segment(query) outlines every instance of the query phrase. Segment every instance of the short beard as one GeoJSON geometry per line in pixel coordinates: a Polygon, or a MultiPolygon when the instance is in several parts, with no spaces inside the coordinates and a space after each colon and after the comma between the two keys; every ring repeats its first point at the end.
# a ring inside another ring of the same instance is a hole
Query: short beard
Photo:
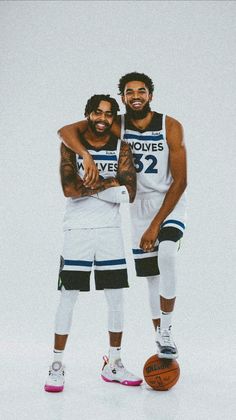
{"type": "Polygon", "coordinates": [[[110,130],[110,125],[106,127],[104,131],[102,132],[97,131],[96,128],[96,124],[94,124],[89,118],[88,120],[88,124],[94,134],[96,134],[97,137],[101,137],[107,134],[110,130]]]}
{"type": "Polygon", "coordinates": [[[126,105],[126,112],[127,116],[131,119],[137,120],[144,119],[151,110],[149,101],[147,102],[143,108],[142,110],[134,110],[128,105],[126,105]]]}

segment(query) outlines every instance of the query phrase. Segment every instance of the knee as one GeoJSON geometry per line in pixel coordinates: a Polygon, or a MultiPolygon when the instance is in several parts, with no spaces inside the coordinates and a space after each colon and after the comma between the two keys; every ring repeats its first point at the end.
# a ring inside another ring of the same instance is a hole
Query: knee
{"type": "Polygon", "coordinates": [[[104,289],[105,295],[107,301],[108,309],[111,311],[122,311],[123,309],[123,300],[124,302],[123,293],[123,289],[104,289]]]}
{"type": "Polygon", "coordinates": [[[59,304],[59,308],[65,312],[72,312],[78,296],[79,292],[80,291],[74,290],[67,290],[63,288],[61,292],[61,296],[59,304]]]}
{"type": "Polygon", "coordinates": [[[178,243],[171,241],[164,241],[159,244],[158,255],[158,260],[160,263],[160,260],[164,262],[170,263],[171,261],[174,262],[177,254],[178,247],[178,243]]]}

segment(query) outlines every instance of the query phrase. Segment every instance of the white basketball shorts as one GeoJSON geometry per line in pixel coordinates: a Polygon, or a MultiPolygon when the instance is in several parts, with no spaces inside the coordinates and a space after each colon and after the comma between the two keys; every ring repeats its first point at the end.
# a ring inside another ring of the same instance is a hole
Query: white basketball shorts
{"type": "Polygon", "coordinates": [[[93,265],[94,267],[95,285],[97,290],[102,290],[106,288],[113,289],[129,287],[128,283],[126,262],[124,250],[123,240],[120,227],[115,228],[73,229],[64,231],[64,241],[63,250],[61,258],[61,265],[59,274],[58,285],[59,291],[63,286],[68,290],[90,291],[90,276],[93,265]]]}
{"type": "Polygon", "coordinates": [[[154,193],[148,194],[143,194],[142,196],[138,196],[130,206],[131,221],[132,229],[132,248],[135,264],[137,276],[144,277],[157,275],[159,274],[158,261],[158,245],[161,241],[168,240],[176,242],[182,237],[185,229],[186,219],[186,198],[185,193],[180,199],[174,209],[163,222],[155,245],[154,251],[148,252],[144,252],[140,247],[140,241],[142,236],[150,224],[160,208],[166,194],[154,193]]]}

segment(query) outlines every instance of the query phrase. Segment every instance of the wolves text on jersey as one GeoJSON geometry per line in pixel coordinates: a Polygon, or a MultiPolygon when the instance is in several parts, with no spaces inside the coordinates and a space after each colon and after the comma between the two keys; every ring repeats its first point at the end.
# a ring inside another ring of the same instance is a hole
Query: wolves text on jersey
{"type": "MultiPolygon", "coordinates": [[[[114,173],[112,172],[117,172],[118,164],[119,163],[111,162],[97,162],[95,163],[100,173],[101,172],[109,172],[114,173]]],[[[80,171],[84,171],[84,167],[82,162],[78,161],[77,162],[77,168],[78,172],[80,171]]]]}
{"type": "Polygon", "coordinates": [[[135,141],[133,142],[129,141],[132,151],[134,150],[137,151],[141,151],[145,152],[148,151],[152,152],[161,151],[164,149],[163,143],[158,143],[146,142],[148,143],[135,141]]]}

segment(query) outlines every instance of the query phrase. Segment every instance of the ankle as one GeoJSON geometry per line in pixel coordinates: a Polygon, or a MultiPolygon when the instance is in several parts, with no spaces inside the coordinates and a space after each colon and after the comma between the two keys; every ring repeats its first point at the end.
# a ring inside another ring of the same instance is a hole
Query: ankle
{"type": "Polygon", "coordinates": [[[114,364],[117,360],[121,359],[121,347],[112,347],[112,345],[109,349],[109,362],[110,364],[114,364]]]}
{"type": "Polygon", "coordinates": [[[161,330],[169,330],[170,326],[171,328],[172,312],[166,312],[162,311],[160,327],[161,327],[161,330]]]}
{"type": "Polygon", "coordinates": [[[53,353],[53,363],[57,362],[62,364],[64,354],[64,350],[58,350],[54,348],[53,353]]]}

